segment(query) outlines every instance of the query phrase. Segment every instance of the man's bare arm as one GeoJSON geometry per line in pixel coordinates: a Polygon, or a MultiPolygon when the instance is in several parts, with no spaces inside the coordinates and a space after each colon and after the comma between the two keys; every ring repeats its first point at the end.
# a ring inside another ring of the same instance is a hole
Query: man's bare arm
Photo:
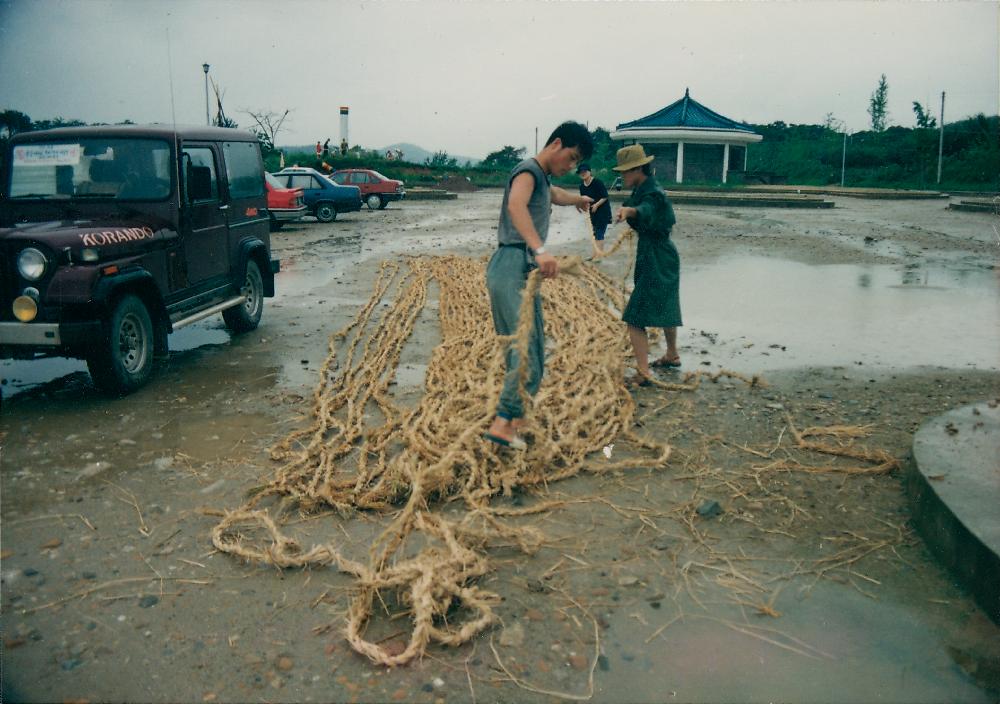
{"type": "Polygon", "coordinates": [[[524,240],[526,244],[535,254],[535,262],[544,277],[549,278],[555,277],[558,272],[558,264],[552,255],[544,251],[538,252],[542,247],[542,240],[533,223],[528,209],[528,205],[534,185],[534,176],[528,172],[523,172],[513,179],[508,200],[508,212],[512,223],[524,240]]]}
{"type": "Polygon", "coordinates": [[[587,196],[572,193],[556,186],[550,187],[550,199],[553,204],[563,206],[571,205],[576,207],[581,212],[585,212],[589,209],[592,199],[587,196]]]}

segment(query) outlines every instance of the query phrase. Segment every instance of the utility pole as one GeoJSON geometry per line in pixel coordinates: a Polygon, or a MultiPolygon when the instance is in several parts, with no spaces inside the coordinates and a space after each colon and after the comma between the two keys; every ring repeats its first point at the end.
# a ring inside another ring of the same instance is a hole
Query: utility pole
{"type": "Polygon", "coordinates": [[[941,101],[941,107],[939,127],[939,153],[937,175],[937,184],[940,184],[942,172],[943,146],[944,113],[945,97],[945,92],[942,90],[941,101]]]}
{"type": "Polygon", "coordinates": [[[842,161],[842,173],[840,186],[843,188],[845,184],[846,155],[847,135],[846,123],[843,127],[844,131],[843,136],[842,161]]]}
{"type": "Polygon", "coordinates": [[[202,67],[205,75],[205,98],[206,120],[206,125],[209,126],[211,125],[209,110],[208,74],[210,67],[208,63],[204,63],[202,67]]]}
{"type": "Polygon", "coordinates": [[[538,128],[536,125],[535,130],[535,154],[539,153],[538,152],[538,128]]]}

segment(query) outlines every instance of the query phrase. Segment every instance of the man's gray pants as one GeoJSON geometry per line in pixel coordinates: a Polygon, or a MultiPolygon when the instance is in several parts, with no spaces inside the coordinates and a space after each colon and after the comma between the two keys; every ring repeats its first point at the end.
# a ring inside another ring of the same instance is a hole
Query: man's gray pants
{"type": "MultiPolygon", "coordinates": [[[[516,333],[523,291],[530,268],[526,249],[514,246],[499,246],[487,266],[487,283],[495,329],[499,335],[512,335],[516,333]]],[[[544,326],[541,297],[536,294],[534,301],[534,323],[528,346],[527,357],[528,371],[525,387],[528,394],[532,396],[538,391],[544,371],[544,326]]],[[[518,391],[519,355],[511,344],[506,353],[506,372],[497,410],[499,416],[509,419],[522,418],[526,412],[518,391]]]]}

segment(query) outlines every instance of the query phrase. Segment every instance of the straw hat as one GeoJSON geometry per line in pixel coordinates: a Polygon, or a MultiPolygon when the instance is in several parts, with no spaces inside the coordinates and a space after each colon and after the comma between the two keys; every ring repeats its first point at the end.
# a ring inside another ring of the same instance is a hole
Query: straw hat
{"type": "Polygon", "coordinates": [[[621,148],[616,152],[617,166],[612,169],[618,172],[626,171],[647,164],[653,161],[654,157],[645,155],[642,145],[636,144],[621,148]]]}

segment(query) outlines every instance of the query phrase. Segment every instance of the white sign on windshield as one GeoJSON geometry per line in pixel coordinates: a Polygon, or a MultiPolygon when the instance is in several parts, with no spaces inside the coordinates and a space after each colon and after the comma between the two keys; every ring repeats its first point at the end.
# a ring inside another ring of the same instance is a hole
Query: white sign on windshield
{"type": "Polygon", "coordinates": [[[23,166],[48,166],[71,165],[79,164],[81,155],[81,148],[79,144],[47,144],[43,145],[25,145],[14,147],[13,164],[23,166]]]}

